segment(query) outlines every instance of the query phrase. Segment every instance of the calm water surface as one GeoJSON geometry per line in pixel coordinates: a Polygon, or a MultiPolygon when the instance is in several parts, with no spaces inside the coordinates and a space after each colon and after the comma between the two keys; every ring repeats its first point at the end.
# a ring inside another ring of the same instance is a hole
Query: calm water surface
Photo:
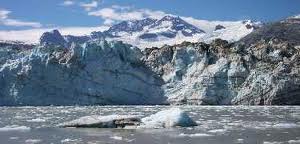
{"type": "Polygon", "coordinates": [[[76,143],[81,144],[122,144],[126,143],[147,144],[181,144],[185,143],[190,144],[232,144],[236,143],[257,144],[300,143],[300,106],[265,107],[227,106],[180,106],[180,108],[188,112],[191,117],[200,125],[192,128],[153,129],[108,129],[66,128],[57,128],[56,125],[66,121],[72,120],[83,116],[92,115],[129,114],[147,116],[161,110],[171,108],[167,106],[90,106],[86,107],[78,106],[72,107],[0,107],[0,144],[24,144],[37,143],[46,144],[51,143],[55,144],[59,143],[72,144],[76,143]]]}

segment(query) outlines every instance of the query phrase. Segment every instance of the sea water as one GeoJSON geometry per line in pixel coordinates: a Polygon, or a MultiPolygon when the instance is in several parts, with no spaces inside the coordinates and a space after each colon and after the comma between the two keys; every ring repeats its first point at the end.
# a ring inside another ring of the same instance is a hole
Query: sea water
{"type": "Polygon", "coordinates": [[[33,144],[37,143],[46,144],[51,143],[55,144],[59,143],[68,144],[125,144],[129,143],[142,144],[213,144],[237,144],[241,143],[250,144],[270,144],[291,143],[293,144],[300,143],[300,106],[177,106],[185,111],[197,122],[198,126],[186,128],[150,129],[109,129],[87,128],[57,128],[58,124],[84,116],[93,115],[130,114],[135,115],[139,115],[143,117],[172,107],[170,106],[74,106],[60,107],[50,106],[48,107],[0,107],[0,144],[33,144]]]}

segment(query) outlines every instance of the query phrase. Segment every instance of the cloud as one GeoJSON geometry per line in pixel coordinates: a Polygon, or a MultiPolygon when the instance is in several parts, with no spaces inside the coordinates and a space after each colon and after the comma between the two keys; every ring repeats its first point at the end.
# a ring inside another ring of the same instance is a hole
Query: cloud
{"type": "Polygon", "coordinates": [[[111,24],[118,21],[134,20],[138,20],[143,19],[148,17],[149,18],[159,19],[168,14],[162,11],[156,11],[148,9],[134,9],[131,7],[126,6],[112,5],[114,6],[104,8],[94,11],[92,11],[88,12],[88,15],[93,16],[102,17],[100,18],[104,19],[104,24],[111,24]]]}
{"type": "Polygon", "coordinates": [[[7,18],[9,13],[11,13],[11,11],[4,10],[0,10],[0,19],[6,19],[7,18]]]}
{"type": "Polygon", "coordinates": [[[94,8],[97,8],[98,6],[98,1],[94,1],[96,0],[92,1],[89,3],[81,3],[80,6],[84,8],[86,11],[90,11],[94,8]]]}
{"type": "Polygon", "coordinates": [[[10,26],[21,27],[21,26],[30,27],[38,28],[42,26],[42,24],[38,22],[36,22],[22,21],[17,19],[13,19],[9,18],[9,13],[10,15],[11,11],[5,10],[0,10],[0,25],[10,26]]]}
{"type": "Polygon", "coordinates": [[[7,41],[21,41],[29,44],[38,43],[39,41],[39,39],[44,32],[50,31],[54,29],[58,29],[63,35],[72,35],[76,36],[89,35],[91,32],[96,31],[103,31],[108,29],[109,28],[105,26],[101,26],[99,27],[70,27],[52,28],[43,28],[24,30],[18,30],[8,31],[10,30],[4,31],[0,31],[0,40],[7,41]]]}
{"type": "Polygon", "coordinates": [[[105,19],[103,23],[105,25],[113,25],[115,21],[110,19],[105,19]]]}
{"type": "Polygon", "coordinates": [[[66,0],[60,5],[66,6],[70,6],[75,4],[75,2],[71,0],[66,0]]]}
{"type": "Polygon", "coordinates": [[[29,27],[33,27],[38,28],[42,26],[40,23],[36,22],[30,22],[22,21],[14,19],[6,19],[2,21],[3,24],[7,26],[14,26],[18,27],[22,26],[29,27]]]}

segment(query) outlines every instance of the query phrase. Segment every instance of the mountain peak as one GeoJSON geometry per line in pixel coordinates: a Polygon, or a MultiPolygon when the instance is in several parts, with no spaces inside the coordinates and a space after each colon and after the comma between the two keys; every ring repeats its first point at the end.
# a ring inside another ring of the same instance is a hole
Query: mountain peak
{"type": "Polygon", "coordinates": [[[64,38],[59,31],[55,29],[56,30],[51,30],[53,31],[43,33],[40,39],[40,44],[43,45],[57,45],[64,46],[66,42],[64,38]]]}
{"type": "Polygon", "coordinates": [[[160,19],[163,20],[171,20],[182,19],[178,16],[171,15],[167,15],[162,18],[160,19]]]}
{"type": "Polygon", "coordinates": [[[287,18],[289,19],[300,19],[300,14],[296,15],[293,16],[287,18]]]}
{"type": "Polygon", "coordinates": [[[169,15],[165,16],[161,19],[155,22],[150,28],[155,29],[164,29],[165,32],[172,32],[176,34],[176,33],[180,32],[185,36],[191,36],[195,34],[205,33],[204,31],[189,23],[179,17],[179,16],[178,16],[169,15]]]}
{"type": "Polygon", "coordinates": [[[148,26],[152,24],[156,21],[157,21],[156,19],[147,18],[140,20],[124,21],[121,22],[109,28],[109,30],[105,32],[112,34],[113,35],[117,35],[119,33],[124,32],[129,33],[141,31],[145,28],[144,27],[148,26]]]}

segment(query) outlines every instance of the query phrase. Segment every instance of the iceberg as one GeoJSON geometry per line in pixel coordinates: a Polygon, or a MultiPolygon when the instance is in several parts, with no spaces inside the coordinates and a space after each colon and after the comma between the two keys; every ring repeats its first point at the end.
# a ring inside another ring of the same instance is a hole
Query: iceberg
{"type": "Polygon", "coordinates": [[[187,113],[183,111],[178,108],[172,108],[170,109],[161,111],[147,117],[141,119],[138,115],[115,115],[101,116],[97,115],[87,116],[57,125],[60,127],[64,127],[65,128],[69,127],[86,128],[161,128],[182,127],[186,127],[197,126],[197,123],[190,118],[187,113]]]}
{"type": "Polygon", "coordinates": [[[144,118],[141,120],[142,122],[139,128],[162,128],[181,127],[188,127],[197,126],[197,124],[193,119],[189,117],[187,113],[182,110],[178,108],[172,108],[170,109],[161,111],[157,113],[144,118]]]}
{"type": "Polygon", "coordinates": [[[88,116],[82,117],[78,119],[58,125],[60,127],[69,127],[88,128],[123,128],[126,126],[134,126],[139,124],[140,123],[140,119],[138,116],[132,115],[111,115],[107,116],[91,115],[93,116],[88,116]]]}

